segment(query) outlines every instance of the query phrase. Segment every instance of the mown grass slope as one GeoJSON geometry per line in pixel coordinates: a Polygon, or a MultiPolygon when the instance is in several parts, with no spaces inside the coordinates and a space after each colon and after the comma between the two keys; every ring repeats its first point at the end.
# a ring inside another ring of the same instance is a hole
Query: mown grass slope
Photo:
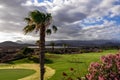
{"type": "Polygon", "coordinates": [[[87,73],[88,67],[89,66],[91,62],[95,62],[99,61],[100,57],[100,56],[109,54],[113,54],[117,53],[118,50],[105,50],[105,51],[98,53],[91,53],[77,54],[66,54],[62,55],[54,54],[47,54],[46,57],[54,62],[50,64],[47,64],[47,66],[49,66],[54,69],[56,70],[56,71],[55,75],[50,78],[49,80],[61,80],[63,76],[62,75],[63,72],[66,72],[68,75],[70,72],[70,68],[72,68],[76,69],[81,77],[85,75],[87,73]]]}

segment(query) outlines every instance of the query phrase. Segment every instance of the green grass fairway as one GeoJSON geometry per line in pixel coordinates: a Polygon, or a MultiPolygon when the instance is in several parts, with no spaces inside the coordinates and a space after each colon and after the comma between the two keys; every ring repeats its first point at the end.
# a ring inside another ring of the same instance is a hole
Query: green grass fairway
{"type": "Polygon", "coordinates": [[[57,71],[56,72],[55,75],[54,75],[48,80],[61,80],[62,78],[62,72],[67,72],[69,75],[70,70],[68,69],[72,68],[77,69],[77,70],[79,73],[79,75],[83,76],[87,73],[88,67],[91,62],[95,62],[99,61],[100,57],[100,56],[110,54],[110,53],[114,54],[118,51],[116,50],[105,50],[105,51],[98,53],[91,53],[77,54],[68,54],[64,55],[54,54],[47,54],[46,57],[54,62],[50,64],[46,64],[57,71]]]}
{"type": "MultiPolygon", "coordinates": [[[[110,54],[116,54],[114,53],[118,52],[118,50],[104,50],[103,52],[97,53],[93,52],[95,53],[91,53],[75,54],[46,54],[46,57],[48,61],[51,61],[51,63],[47,63],[46,66],[50,67],[53,69],[47,70],[47,67],[46,69],[46,73],[47,73],[45,77],[46,79],[44,80],[48,80],[49,77],[49,80],[62,80],[62,74],[63,72],[67,72],[69,75],[70,71],[70,68],[72,68],[76,69],[81,77],[82,77],[87,73],[88,67],[89,66],[91,62],[95,62],[99,61],[100,57],[100,56],[110,54]]],[[[24,59],[18,60],[11,63],[15,63],[12,65],[10,67],[9,63],[8,65],[0,65],[0,68],[4,68],[7,69],[12,68],[12,67],[14,64],[15,68],[28,69],[32,69],[36,71],[36,73],[32,75],[31,76],[27,76],[27,74],[25,75],[28,77],[26,77],[23,79],[20,80],[38,80],[39,78],[39,64],[32,64],[34,63],[30,61],[26,58],[24,59]],[[29,64],[26,64],[27,63],[29,64]]],[[[16,80],[18,79],[13,79],[13,76],[12,78],[8,78],[9,76],[8,74],[6,77],[6,73],[4,76],[7,78],[5,80],[9,80],[7,79],[12,80],[16,80]]],[[[2,71],[1,73],[0,71],[0,73],[0,77],[1,77],[2,71]]],[[[14,74],[14,78],[16,75],[18,73],[14,74]]],[[[25,71],[24,73],[22,72],[21,71],[21,75],[22,73],[25,74],[25,71]]],[[[32,72],[27,72],[27,73],[31,73],[32,72]]],[[[23,77],[25,76],[21,76],[21,78],[23,77]]],[[[1,80],[3,80],[5,79],[1,79],[1,78],[0,79],[1,80]]],[[[4,73],[4,70],[3,72],[4,73]]]]}
{"type": "MultiPolygon", "coordinates": [[[[20,64],[16,63],[17,64],[13,63],[15,64],[0,64],[0,80],[39,80],[40,78],[40,73],[39,70],[40,72],[39,68],[40,70],[39,64],[33,63],[20,63],[22,64],[18,63],[20,64]]],[[[45,66],[46,70],[45,75],[45,80],[49,80],[47,79],[54,75],[55,72],[56,71],[51,68],[47,66],[45,66]]]]}
{"type": "Polygon", "coordinates": [[[24,77],[28,76],[36,72],[36,71],[28,69],[0,69],[0,80],[17,80],[24,77]]]}

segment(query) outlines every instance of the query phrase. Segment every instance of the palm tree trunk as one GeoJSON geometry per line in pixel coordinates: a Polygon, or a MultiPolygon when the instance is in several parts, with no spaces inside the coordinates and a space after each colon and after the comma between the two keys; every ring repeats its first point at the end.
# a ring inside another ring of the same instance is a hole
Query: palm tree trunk
{"type": "Polygon", "coordinates": [[[40,45],[39,43],[40,52],[39,56],[40,60],[40,78],[41,76],[40,80],[44,80],[44,76],[45,70],[44,66],[45,52],[45,26],[42,26],[40,29],[40,45]]]}

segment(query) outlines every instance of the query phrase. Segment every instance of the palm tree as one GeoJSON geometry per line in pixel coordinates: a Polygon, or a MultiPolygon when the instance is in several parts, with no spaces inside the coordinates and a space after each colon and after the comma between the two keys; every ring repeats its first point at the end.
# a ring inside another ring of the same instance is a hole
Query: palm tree
{"type": "Polygon", "coordinates": [[[56,43],[52,42],[50,44],[52,47],[52,52],[54,52],[54,48],[55,44],[56,43]]]}
{"type": "Polygon", "coordinates": [[[23,30],[25,33],[25,34],[29,33],[33,31],[36,31],[36,33],[39,32],[40,37],[39,41],[40,39],[39,46],[40,52],[39,56],[40,60],[40,78],[41,76],[40,80],[44,80],[44,76],[45,70],[44,66],[45,52],[45,36],[47,32],[48,35],[52,33],[52,29],[55,33],[57,31],[57,27],[53,25],[52,24],[52,17],[50,13],[44,13],[37,10],[35,10],[28,13],[30,14],[25,18],[26,23],[27,21],[27,26],[25,26],[23,30]],[[53,28],[50,28],[51,27],[53,28]]]}
{"type": "Polygon", "coordinates": [[[66,48],[69,46],[65,43],[63,45],[64,50],[64,54],[66,52],[66,48]]]}

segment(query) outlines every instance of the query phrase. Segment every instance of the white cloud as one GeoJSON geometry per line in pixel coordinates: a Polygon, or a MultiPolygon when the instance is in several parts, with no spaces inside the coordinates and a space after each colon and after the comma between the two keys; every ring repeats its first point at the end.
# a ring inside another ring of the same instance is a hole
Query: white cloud
{"type": "MultiPolygon", "coordinates": [[[[47,1],[49,0],[44,0],[44,2],[40,2],[37,0],[11,0],[13,1],[7,0],[0,0],[0,31],[5,33],[8,32],[10,33],[13,32],[21,34],[23,34],[22,30],[25,25],[23,19],[27,14],[28,16],[28,12],[35,9],[38,9],[45,12],[51,12],[54,20],[54,24],[60,27],[57,33],[50,36],[47,36],[47,40],[53,39],[89,39],[102,39],[107,38],[105,39],[116,37],[117,39],[117,36],[116,35],[120,32],[114,32],[116,31],[114,30],[117,29],[117,31],[119,31],[119,29],[120,28],[116,27],[116,23],[113,21],[104,20],[103,16],[107,16],[111,17],[115,16],[120,15],[120,5],[114,5],[115,1],[118,1],[116,0],[51,0],[51,2],[47,1]],[[93,25],[85,27],[85,26],[86,25],[82,25],[83,20],[86,23],[95,23],[101,21],[105,22],[102,24],[93,25]],[[112,13],[111,15],[109,14],[112,13]],[[115,36],[110,36],[113,35],[115,36]],[[84,28],[82,27],[84,26],[84,28]]],[[[34,37],[30,38],[29,39],[35,38],[36,39],[38,35],[33,34],[29,34],[28,36],[30,35],[34,37]]],[[[19,37],[24,37],[20,35],[19,35],[19,37]]]]}
{"type": "Polygon", "coordinates": [[[113,6],[115,7],[111,8],[111,13],[112,11],[111,17],[113,17],[119,15],[120,15],[120,5],[116,5],[118,6],[113,6]]]}
{"type": "MultiPolygon", "coordinates": [[[[78,33],[83,35],[82,36],[83,39],[91,40],[96,39],[114,39],[118,38],[117,34],[120,33],[120,26],[115,26],[115,22],[114,21],[110,21],[110,22],[106,20],[104,20],[104,23],[100,25],[95,25],[93,26],[83,27],[82,30],[78,33]]],[[[81,36],[80,36],[76,39],[79,39],[81,36]]]]}

